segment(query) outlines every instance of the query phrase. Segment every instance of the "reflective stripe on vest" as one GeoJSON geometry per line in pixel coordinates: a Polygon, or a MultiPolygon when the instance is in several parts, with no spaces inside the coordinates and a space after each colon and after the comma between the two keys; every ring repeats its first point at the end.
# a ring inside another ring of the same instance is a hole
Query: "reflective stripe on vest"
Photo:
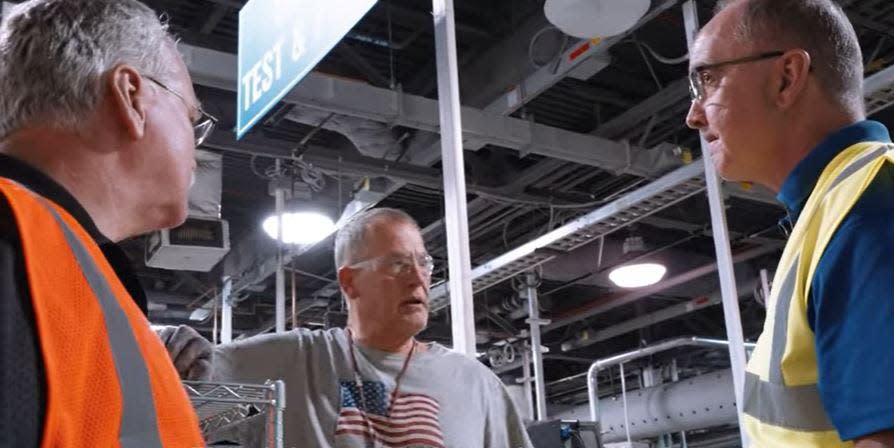
{"type": "Polygon", "coordinates": [[[55,209],[42,198],[39,198],[44,207],[53,215],[84,274],[86,279],[98,301],[104,317],[110,346],[118,376],[123,405],[119,433],[119,440],[122,448],[149,448],[162,447],[157,425],[155,406],[146,365],[136,341],[128,319],[111,290],[106,280],[81,242],[55,209]]]}
{"type": "Polygon", "coordinates": [[[813,273],[831,236],[886,160],[894,161],[889,144],[863,143],[846,148],[823,172],[789,240],[774,279],[774,290],[768,303],[767,321],[747,370],[743,409],[749,434],[757,446],[853,446],[841,441],[823,406],[817,386],[817,370],[812,332],[806,318],[806,304],[813,273]],[[786,377],[795,378],[795,384],[787,384],[786,377]],[[807,334],[812,344],[805,344],[807,334]],[[795,343],[789,340],[793,335],[797,338],[795,343]]]}

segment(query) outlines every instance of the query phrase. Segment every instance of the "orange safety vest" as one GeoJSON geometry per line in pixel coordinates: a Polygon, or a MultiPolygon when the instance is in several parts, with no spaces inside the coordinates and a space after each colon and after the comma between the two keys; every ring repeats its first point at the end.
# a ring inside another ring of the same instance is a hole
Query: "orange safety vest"
{"type": "Polygon", "coordinates": [[[166,350],[94,241],[77,221],[64,209],[9,179],[0,178],[0,194],[8,200],[19,232],[44,368],[47,397],[41,446],[47,448],[103,447],[144,448],[168,447],[191,448],[204,446],[198,420],[166,350]]]}

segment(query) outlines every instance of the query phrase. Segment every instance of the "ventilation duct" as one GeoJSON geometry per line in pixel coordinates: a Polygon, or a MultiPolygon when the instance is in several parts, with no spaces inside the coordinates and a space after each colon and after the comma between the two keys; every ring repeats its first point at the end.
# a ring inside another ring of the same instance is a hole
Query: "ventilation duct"
{"type": "Polygon", "coordinates": [[[371,120],[326,112],[318,110],[295,108],[286,115],[288,119],[313,127],[318,127],[344,135],[357,149],[360,153],[368,157],[392,159],[397,157],[401,151],[401,147],[391,128],[386,124],[371,120]]]}
{"type": "Polygon", "coordinates": [[[188,201],[188,218],[184,224],[175,228],[154,232],[146,239],[145,261],[147,266],[165,269],[209,272],[230,250],[228,222],[221,219],[222,155],[198,149],[196,155],[197,167],[195,173],[195,181],[190,190],[188,201]]]}
{"type": "MultiPolygon", "coordinates": [[[[631,438],[637,440],[654,437],[664,434],[712,427],[731,424],[736,424],[737,418],[731,370],[724,370],[658,386],[627,392],[627,412],[631,438]]],[[[599,402],[603,442],[618,442],[626,440],[624,404],[621,395],[603,398],[599,402]]],[[[550,412],[551,418],[590,421],[589,404],[584,405],[560,412],[550,412]]]]}
{"type": "Polygon", "coordinates": [[[204,150],[196,150],[196,162],[195,181],[189,191],[188,204],[188,216],[195,218],[220,219],[221,215],[222,171],[222,155],[204,150]]]}

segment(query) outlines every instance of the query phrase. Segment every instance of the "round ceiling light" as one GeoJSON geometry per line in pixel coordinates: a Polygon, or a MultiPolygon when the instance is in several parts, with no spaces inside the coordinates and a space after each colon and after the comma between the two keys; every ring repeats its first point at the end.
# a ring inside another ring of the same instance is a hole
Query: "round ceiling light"
{"type": "Polygon", "coordinates": [[[547,0],[544,6],[544,13],[550,22],[565,33],[569,35],[584,39],[614,36],[630,29],[643,17],[650,7],[651,0],[547,0]]]}
{"type": "Polygon", "coordinates": [[[623,266],[616,268],[609,273],[609,279],[616,285],[623,288],[638,288],[652,285],[660,281],[666,273],[666,268],[664,265],[655,263],[642,263],[623,266]]]}
{"type": "MultiPolygon", "coordinates": [[[[283,225],[284,229],[283,238],[283,242],[287,244],[312,244],[322,240],[331,234],[336,230],[335,225],[332,219],[320,213],[312,212],[283,213],[283,225]]],[[[273,214],[264,220],[262,227],[269,237],[275,240],[279,238],[277,215],[273,214]]]]}

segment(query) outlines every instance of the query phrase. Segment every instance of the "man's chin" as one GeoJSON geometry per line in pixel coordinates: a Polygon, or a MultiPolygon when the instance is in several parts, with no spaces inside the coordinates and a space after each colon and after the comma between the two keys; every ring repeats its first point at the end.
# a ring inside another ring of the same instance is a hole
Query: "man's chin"
{"type": "Polygon", "coordinates": [[[413,329],[413,335],[417,334],[421,332],[427,327],[428,319],[428,315],[427,310],[423,316],[415,315],[405,316],[406,322],[409,328],[413,329]]]}

